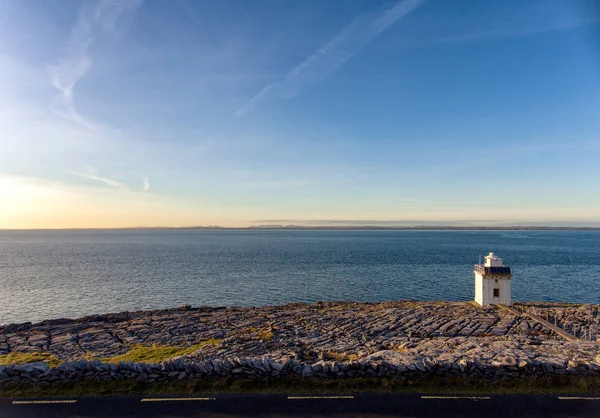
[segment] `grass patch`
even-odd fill
[[[140,345],[133,346],[125,353],[107,358],[102,358],[100,361],[110,363],[118,363],[122,361],[140,362],[147,363],[157,363],[176,357],[191,354],[207,345],[215,346],[220,344],[222,340],[216,339],[210,339],[189,347],[150,345],[152,346]]]
[[[600,394],[600,377],[575,377],[571,376],[539,377],[533,376],[512,381],[499,381],[480,379],[453,377],[431,377],[415,379],[399,378],[364,378],[319,380],[298,378],[262,379],[247,380],[228,378],[205,380],[176,381],[164,383],[144,384],[132,381],[89,382],[67,383],[57,386],[45,386],[30,384],[11,384],[0,388],[0,397],[88,396],[145,395],[190,395],[222,393],[289,394],[366,393],[479,394]]]
[[[271,340],[274,336],[273,332],[271,330],[265,329],[264,330],[258,331],[256,334],[256,339],[261,340],[267,340],[265,341]]]
[[[152,346],[140,345],[132,346],[126,353],[106,358],[99,358],[102,362],[111,363],[117,363],[124,361],[152,363],[157,363],[179,356],[189,355],[205,346],[216,346],[221,344],[221,340],[212,338],[188,347],[150,345]],[[55,367],[63,362],[51,354],[43,352],[28,353],[16,352],[12,352],[5,355],[0,355],[0,366],[15,364],[24,364],[43,361],[47,363],[49,367]],[[99,359],[87,353],[82,357],[89,361]]]
[[[236,335],[237,338],[244,341],[259,340],[264,340],[268,341],[274,338],[274,334],[273,334],[272,330],[266,328],[260,329],[262,328],[257,328],[251,327],[253,328],[248,328],[243,330]]]
[[[202,342],[196,345],[197,346],[201,347],[210,345],[211,346],[217,346],[221,344],[222,342],[222,340],[221,339],[211,338],[210,339],[202,341]]]
[[[39,362],[43,361],[47,363],[50,367],[54,367],[58,365],[61,361],[53,355],[49,353],[42,352],[28,353],[16,352],[12,352],[5,355],[0,355],[0,366],[14,364],[25,364],[35,362]]]
[[[361,357],[357,354],[344,354],[336,352],[331,351],[325,353],[325,357],[327,360],[331,360],[339,362],[347,362],[357,360]]]

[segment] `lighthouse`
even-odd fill
[[[484,264],[477,264],[474,266],[475,282],[475,302],[482,306],[501,304],[510,306],[512,304],[511,293],[511,270],[509,266],[503,265],[503,260],[497,256],[492,251],[485,258]]]

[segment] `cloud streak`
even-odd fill
[[[571,18],[553,22],[544,22],[545,24],[527,27],[526,26],[500,29],[490,29],[477,31],[438,39],[433,42],[439,44],[489,40],[490,41],[504,39],[510,39],[550,32],[573,29],[597,23],[599,19],[595,17],[587,18]]]
[[[241,183],[242,186],[251,187],[270,187],[283,188],[300,187],[309,186],[315,183],[309,180],[275,180],[273,181],[259,181],[247,182]]]
[[[132,188],[128,186],[124,183],[109,178],[103,177],[97,174],[94,169],[90,169],[89,172],[85,172],[65,171],[66,173],[83,178],[89,180],[100,183],[113,189],[129,192],[150,192],[150,183],[148,178],[144,177],[141,178],[142,184],[142,189]]]
[[[99,176],[94,174],[88,173],[83,173],[77,172],[67,171],[67,173],[87,179],[102,183],[103,184],[112,188],[124,191],[130,191],[129,187],[128,187],[123,183],[110,179]]]
[[[343,65],[362,50],[388,28],[420,6],[426,0],[402,0],[390,8],[377,15],[367,15],[358,17],[343,29],[333,38],[289,72],[283,79],[268,85],[235,112],[235,116],[242,116],[253,109],[262,102],[272,97],[288,99],[293,98],[306,88],[320,82]]]
[[[99,0],[94,7],[85,7],[81,9],[77,20],[70,34],[64,49],[63,55],[53,64],[48,66],[47,70],[52,86],[58,90],[53,102],[53,111],[59,116],[88,128],[92,129],[96,126],[79,114],[74,103],[74,90],[78,82],[85,76],[92,66],[92,57],[91,50],[93,45],[101,36],[115,33],[118,20],[124,13],[133,11],[139,7],[141,0]]]

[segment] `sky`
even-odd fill
[[[494,225],[507,224],[559,224],[600,225],[600,0],[405,0],[287,1],[121,0],[0,0],[0,228],[73,228],[212,225],[243,226],[269,224],[334,225],[429,223]]]

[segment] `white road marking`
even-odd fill
[[[216,398],[210,397],[191,397],[189,398],[143,398],[142,397],[141,402],[160,402],[181,401],[211,401],[216,400]]]
[[[600,397],[560,397],[559,395],[558,399],[561,400],[600,400]]]
[[[488,400],[492,399],[488,396],[421,396],[421,399],[464,399],[483,400]]]
[[[14,405],[18,405],[37,404],[73,404],[77,402],[77,400],[31,400],[27,401],[23,400],[24,401],[12,401],[13,406]]]
[[[354,399],[354,396],[288,396],[287,399],[290,400],[299,400],[330,399]]]

